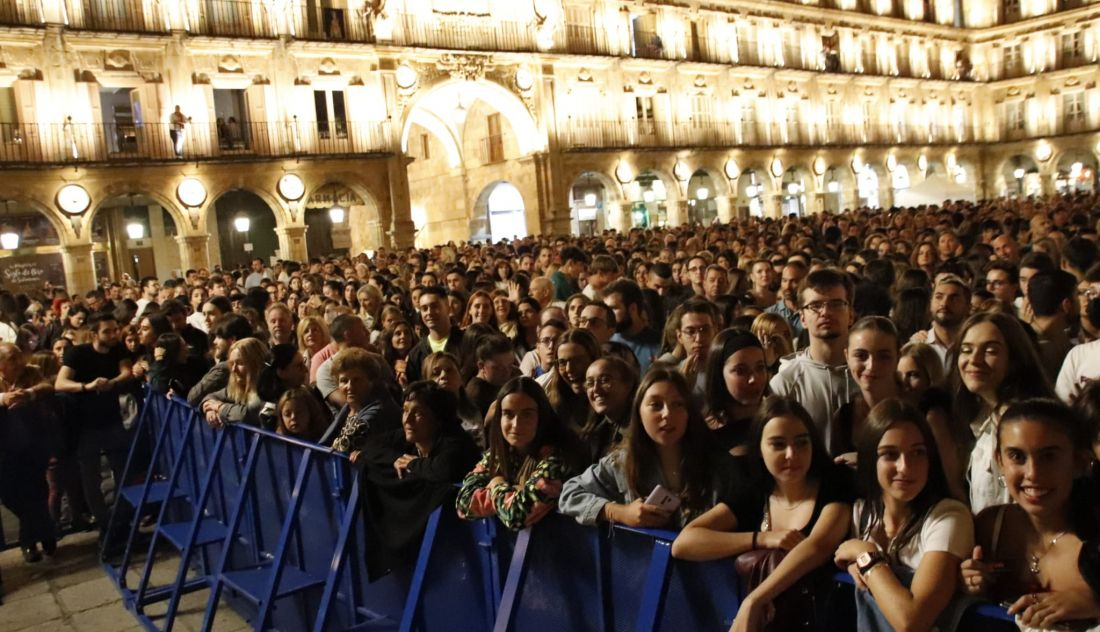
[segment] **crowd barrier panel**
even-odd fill
[[[732,561],[686,562],[670,557],[674,532],[621,526],[582,527],[567,517],[551,513],[534,526],[514,533],[494,519],[460,520],[449,503],[432,512],[415,563],[369,583],[365,565],[366,532],[360,502],[360,478],[346,456],[325,447],[240,424],[214,430],[184,401],[150,395],[143,407],[127,467],[128,476],[143,477],[143,482],[121,488],[112,519],[128,523],[123,564],[106,568],[139,620],[148,630],[171,630],[182,594],[209,589],[202,630],[211,629],[222,600],[252,623],[254,630],[495,630],[592,630],[597,631],[724,630],[730,627],[740,604],[740,587]],[[156,520],[138,585],[133,590],[126,584],[142,516],[155,509]],[[967,630],[999,631],[1012,621],[1000,606],[980,604],[967,611]],[[154,556],[167,543],[180,553],[171,585],[149,585]],[[142,441],[153,445],[146,469],[141,469],[134,456]],[[147,615],[145,607],[158,601],[169,601],[166,615]],[[837,585],[851,582],[845,573],[837,574]]]

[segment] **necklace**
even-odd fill
[[[1040,571],[1040,562],[1043,557],[1052,550],[1057,543],[1059,539],[1067,533],[1067,531],[1063,531],[1052,537],[1046,550],[1041,553],[1034,552],[1029,555],[1030,560],[1028,570],[1034,575],[1038,575]]]

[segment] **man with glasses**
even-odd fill
[[[1082,342],[1071,349],[1065,357],[1056,381],[1056,391],[1059,397],[1068,403],[1072,402],[1090,382],[1100,380],[1100,336],[1095,332],[1100,332],[1100,264],[1096,264],[1086,273],[1085,278],[1077,287],[1080,314]]]
[[[667,366],[674,365],[692,386],[696,397],[705,398],[705,369],[711,344],[716,333],[719,316],[713,303],[697,298],[693,298],[680,305],[673,313],[669,320],[677,324],[676,331],[678,346],[682,348],[685,355],[682,360],[673,353],[667,353],[659,358],[658,362]]]
[[[985,282],[986,289],[1005,306],[1015,310],[1015,301],[1019,287],[1019,271],[1015,264],[1005,260],[998,259],[990,263],[986,269]]]
[[[555,338],[569,328],[563,318],[548,318],[539,326],[536,348],[525,355],[520,364],[520,371],[523,375],[538,379],[549,375],[554,364],[555,359],[553,349]]]
[[[848,275],[836,268],[825,268],[808,273],[800,289],[802,323],[809,333],[809,346],[785,359],[780,370],[771,380],[770,387],[774,394],[796,400],[807,410],[826,439],[826,448],[831,452],[829,427],[837,410],[861,392],[849,371],[844,353],[847,346],[849,329],[854,319],[851,303],[854,290],[853,283]]]
[[[692,295],[697,296],[703,296],[705,292],[703,284],[705,271],[708,265],[707,260],[701,256],[694,256],[688,260],[687,270],[689,279],[691,286]]]

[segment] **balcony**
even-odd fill
[[[20,2],[19,0],[0,0],[0,26],[44,26],[37,8],[37,3]]]
[[[747,124],[715,122],[686,122],[670,126],[659,122],[626,120],[622,121],[590,121],[571,123],[562,136],[562,145],[569,150],[591,150],[637,148],[729,147],[766,147],[807,145],[822,146],[889,145],[897,144],[950,145],[973,141],[976,137],[973,129],[967,127],[933,130],[912,126],[900,126],[890,123],[879,123],[868,125],[836,125],[829,129],[808,129],[796,124],[779,122]]]
[[[488,22],[478,18],[443,18],[439,17],[425,18],[410,14],[400,14],[395,17],[396,26],[393,41],[394,45],[453,50],[533,52],[537,50],[534,27],[528,23],[505,21]]]
[[[168,124],[65,123],[61,124],[0,124],[0,164],[45,164],[217,160],[243,158],[251,160],[269,157],[326,156],[377,154],[391,152],[388,123],[345,122],[339,125],[335,134],[311,121],[251,122],[235,125],[196,123],[187,125],[183,133],[174,136]]]
[[[75,30],[138,33],[168,33],[169,29],[163,17],[159,15],[154,7],[159,6],[151,2],[149,10],[143,0],[74,0],[70,4],[68,27]]]
[[[369,22],[359,11],[347,9],[301,6],[296,16],[296,37],[303,40],[341,42],[373,43],[374,39]]]
[[[202,0],[198,5],[198,11],[189,14],[190,32],[195,35],[254,38],[276,38],[277,34],[274,25],[273,16],[269,13],[267,4],[255,3],[250,0]]]

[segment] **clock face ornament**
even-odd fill
[[[295,174],[291,173],[287,173],[278,181],[278,190],[281,195],[289,201],[296,201],[302,198],[305,192],[304,184],[301,178]]]
[[[190,176],[179,183],[176,193],[178,198],[184,205],[191,207],[200,207],[206,199],[207,193],[205,188],[199,180]]]
[[[85,188],[76,184],[67,184],[58,191],[56,202],[59,208],[66,213],[70,215],[79,215],[88,209],[91,203],[91,199],[89,194]]]

